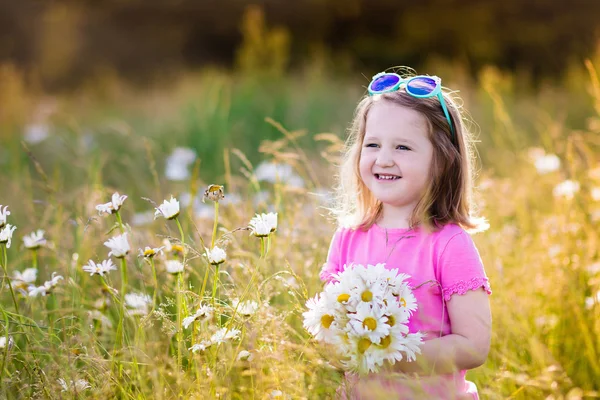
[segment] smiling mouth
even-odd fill
[[[374,175],[377,180],[386,181],[392,181],[397,180],[402,178],[400,176],[384,174],[374,174]]]

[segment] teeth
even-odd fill
[[[382,175],[378,175],[378,179],[385,180],[394,180],[400,178],[397,176],[392,176]]]

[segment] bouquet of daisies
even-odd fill
[[[397,269],[386,270],[385,264],[367,265],[354,264],[337,274],[333,275],[333,279],[325,286],[324,291],[307,301],[303,325],[317,340],[333,345],[345,368],[358,373],[376,372],[386,359],[392,364],[403,359],[414,362],[416,353],[420,353],[420,344],[424,335],[420,333],[410,333],[407,325],[410,317],[417,308],[416,300],[407,282],[409,275],[398,273]]]

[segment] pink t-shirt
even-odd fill
[[[468,291],[482,288],[490,295],[491,291],[480,256],[469,234],[456,224],[447,224],[438,231],[429,233],[421,229],[386,229],[374,224],[369,230],[365,231],[339,227],[332,238],[327,259],[320,276],[323,281],[330,281],[332,274],[341,271],[348,265],[385,263],[388,269],[398,268],[399,272],[410,275],[409,283],[417,300],[418,309],[411,318],[409,324],[410,332],[421,332],[426,334],[424,341],[450,334],[452,329],[445,303],[451,300],[453,295],[463,295]],[[459,393],[477,399],[477,389],[473,383],[465,380],[466,370],[454,375],[443,376],[439,378],[450,382]],[[456,395],[450,395],[445,388],[443,398],[457,398]],[[351,398],[368,398],[368,396],[353,396]]]

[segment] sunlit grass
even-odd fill
[[[214,85],[201,90],[202,98],[176,87],[173,94],[154,97],[158,106],[147,98],[128,97],[136,106],[103,119],[103,113],[67,98],[48,122],[54,133],[42,143],[22,145],[15,131],[3,137],[0,152],[0,204],[9,206],[8,223],[17,226],[10,249],[3,248],[0,260],[6,271],[1,297],[0,329],[5,339],[1,354],[1,397],[14,398],[213,398],[326,398],[333,395],[341,378],[301,326],[305,300],[322,289],[318,276],[334,227],[324,208],[340,145],[339,135],[361,90],[334,91],[349,84],[280,80],[272,98],[256,81],[216,74]],[[593,65],[588,64],[588,74],[579,76],[576,86],[593,88],[576,103],[589,111],[572,125],[568,116],[553,113],[564,100],[545,97],[536,108],[534,97],[515,98],[507,78],[490,69],[477,86],[466,86],[461,92],[481,129],[479,151],[484,160],[477,180],[481,213],[491,221],[490,231],[474,236],[491,281],[494,324],[492,349],[486,365],[468,373],[485,399],[592,398],[600,391],[600,266],[598,225],[600,221],[599,88]],[[164,178],[164,159],[175,146],[192,146],[200,156],[187,179],[175,183]],[[108,259],[107,239],[127,231],[131,252],[102,278],[83,271],[83,265]],[[256,162],[268,159],[289,164],[304,183],[302,187],[262,181],[256,175]],[[12,278],[14,299],[6,280],[30,267],[37,267],[36,287],[52,279],[53,272],[63,277],[45,296],[26,296],[25,285]],[[255,213],[278,212],[278,228],[266,240],[251,236],[247,226]],[[153,219],[155,208],[172,194],[182,202],[177,220]],[[114,191],[129,196],[117,215],[98,216],[96,205],[106,203]],[[49,244],[34,251],[23,247],[23,236],[44,228]],[[212,201],[200,202],[208,184],[224,184],[225,194],[217,209]],[[226,260],[216,268],[204,254],[216,246],[226,251]],[[185,329],[183,320],[203,306],[215,307],[212,313],[203,313]],[[167,260],[178,260],[186,266],[183,274],[171,274],[166,271]],[[137,254],[145,246],[164,249],[151,260]],[[558,156],[559,163],[539,161],[544,153]],[[150,212],[150,219],[133,224],[139,212]],[[232,333],[223,343],[201,346],[222,336]],[[120,294],[137,294],[128,302]],[[558,186],[569,180],[579,185]],[[525,109],[530,120],[522,123]]]

